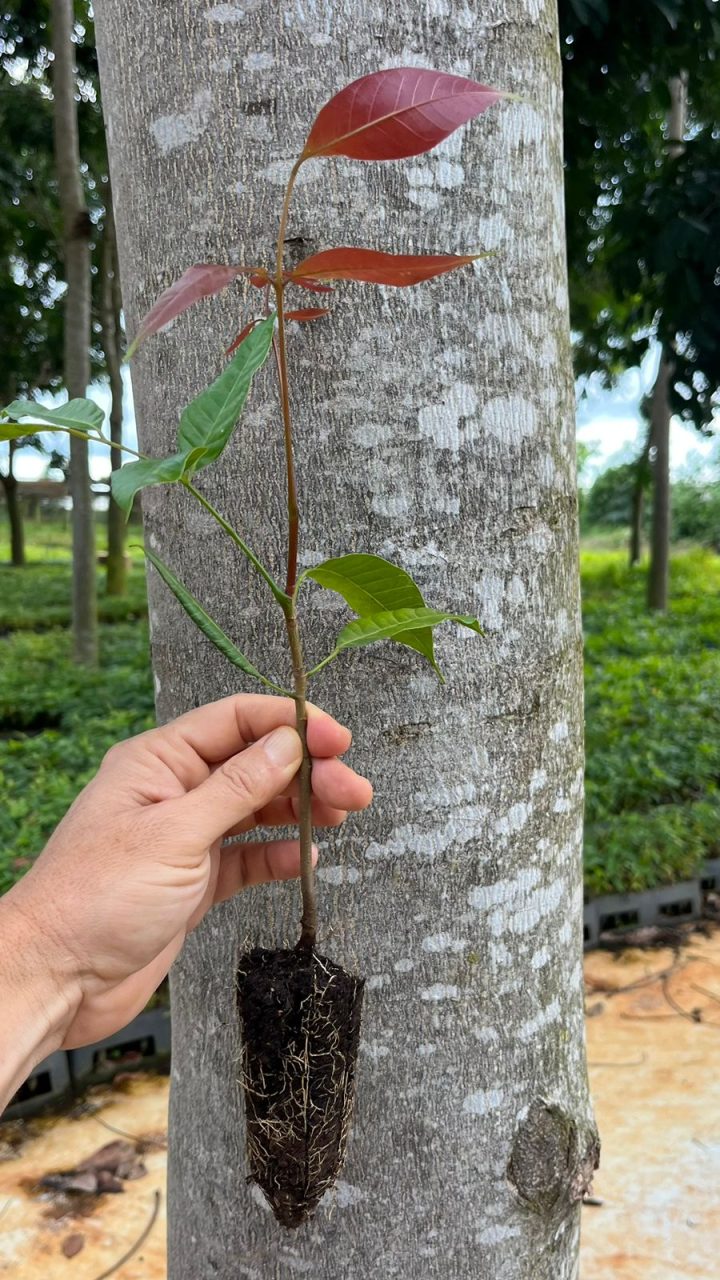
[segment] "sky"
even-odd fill
[[[612,390],[605,389],[596,375],[577,383],[577,439],[593,449],[593,453],[583,470],[580,482],[587,488],[599,473],[611,466],[632,460],[639,451],[645,428],[641,424],[639,409],[642,399],[651,391],[657,371],[658,353],[657,349],[649,351],[641,367],[632,368],[622,375]],[[674,418],[671,423],[670,456],[673,479],[689,473],[715,479],[720,477],[720,419],[716,425],[716,436],[708,439],[692,426]]]
[[[639,406],[643,397],[652,387],[657,367],[657,352],[650,351],[641,367],[628,370],[612,390],[604,389],[595,374],[577,385],[577,438],[594,450],[581,475],[581,483],[586,486],[607,467],[631,460],[639,450],[642,434]],[[687,473],[700,474],[716,479],[720,476],[720,421],[715,439],[705,438],[693,428],[674,419],[671,428],[671,468],[675,478]],[[19,479],[37,479],[45,474],[47,461],[35,451],[28,450],[16,456],[16,473]],[[129,370],[124,366],[125,399],[124,440],[132,447],[138,447]],[[90,445],[90,469],[94,480],[106,476],[109,470],[108,450],[100,446]],[[110,399],[107,387],[99,382],[90,388],[90,396],[108,412]],[[61,398],[41,397],[46,404],[58,403]],[[44,439],[51,446],[58,442],[47,434]]]

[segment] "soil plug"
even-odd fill
[[[280,1224],[296,1228],[313,1212],[325,1192],[332,1187],[343,1163],[354,1099],[354,1084],[364,983],[311,948],[288,950],[254,950],[240,957],[238,998],[242,1039],[242,1082],[245,1093],[247,1144],[250,1176],[264,1192]]]

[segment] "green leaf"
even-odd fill
[[[150,485],[175,482],[181,479],[187,467],[187,454],[179,453],[163,459],[144,459],[128,463],[119,469],[113,472],[111,484],[114,499],[128,518],[131,512],[134,498],[139,490]]]
[[[396,640],[406,632],[436,626],[445,621],[453,621],[483,635],[479,622],[470,616],[424,608],[405,608],[383,612],[359,618],[346,626],[339,634],[334,651],[308,674],[313,675],[345,649],[364,646],[386,639]],[[441,674],[436,664],[436,671],[442,680]]]
[[[178,435],[178,445],[181,452],[193,455],[192,465],[187,470],[188,475],[216,459],[226,446],[239,417],[247,397],[253,376],[266,360],[270,350],[276,317],[272,314],[256,326],[243,342],[220,376],[185,409],[181,417]]]
[[[163,459],[144,459],[127,464],[113,474],[112,491],[116,502],[129,517],[136,492],[149,485],[175,482],[193,475],[195,471],[216,459],[225,447],[239,416],[248,394],[253,375],[266,359],[270,349],[274,327],[274,315],[259,323],[243,343],[218,379],[189,405],[181,416],[178,436],[179,452]]]
[[[33,435],[33,424],[4,423],[0,423],[0,441],[6,441],[28,437]]]
[[[417,630],[427,626],[434,627],[445,621],[454,621],[482,635],[482,630],[478,621],[470,616],[424,608],[405,608],[383,612],[358,619],[349,624],[341,631],[336,643],[336,653],[346,648],[364,646],[383,639],[395,639],[406,630]]]
[[[338,592],[355,612],[364,617],[380,612],[405,608],[416,609],[425,607],[425,602],[418,586],[403,569],[378,556],[363,554],[352,554],[325,561],[319,566],[306,570],[302,577],[310,577],[321,586]],[[395,635],[395,640],[412,648],[428,659],[436,668],[432,629],[428,626],[419,630]]]
[[[197,600],[184,586],[170,569],[150,549],[144,548],[144,553],[191,619],[202,633],[223,655],[229,661],[245,673],[274,689],[279,688],[264,677],[255,667],[237,648],[231,640],[207,613]]]
[[[54,408],[49,408],[33,401],[15,400],[3,411],[12,419],[31,418],[35,424],[46,424],[51,428],[84,432],[102,430],[104,419],[103,410],[91,400],[76,398]]]

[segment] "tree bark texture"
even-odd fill
[[[157,294],[194,261],[271,263],[283,187],[317,109],[348,80],[385,66],[419,64],[456,72],[520,93],[427,155],[405,163],[312,162],[302,170],[287,231],[306,254],[337,244],[362,244],[398,252],[497,250],[475,268],[417,290],[339,288],[331,317],[292,335],[290,356],[301,501],[303,565],[352,550],[379,553],[406,566],[433,605],[476,610],[487,632],[482,641],[447,627],[438,638],[446,688],[412,654],[385,646],[363,652],[323,672],[311,695],[353,727],[352,762],[373,777],[378,791],[372,812],[321,838],[321,942],[332,958],[368,976],[355,1125],[341,1182],[311,1224],[290,1235],[278,1228],[259,1195],[247,1187],[233,973],[241,946],[293,944],[300,910],[296,886],[263,888],[218,911],[191,937],[174,971],[169,1254],[170,1279],[269,1277],[560,1280],[577,1277],[579,1198],[597,1153],[585,1072],[581,986],[582,690],[574,423],[564,249],[559,62],[555,4],[534,0],[491,0],[485,5],[351,2],[143,5],[137,0],[101,0],[96,15],[123,288],[131,335]],[[266,592],[187,495],[166,487],[144,494],[145,535],[249,654],[277,677],[290,674],[281,618],[271,615]],[[159,454],[173,450],[179,411],[221,368],[221,350],[258,302],[236,289],[195,309],[141,349],[132,371],[142,449]],[[202,475],[203,490],[281,574],[286,530],[280,417],[269,365],[224,460]],[[239,687],[238,679],[196,633],[154,576],[150,582],[153,661],[161,719]],[[321,658],[347,615],[337,597],[314,590],[305,599],[303,626],[307,657]]]
[[[16,442],[10,439],[8,457],[8,472],[0,474],[0,480],[4,491],[10,534],[10,564],[15,567],[22,567],[26,564],[25,551],[25,540],[23,514],[18,491],[18,482],[14,472],[14,457],[16,450]]]
[[[123,397],[121,335],[121,301],[117,260],[116,238],[111,193],[108,185],[102,251],[101,314],[102,342],[111,395],[110,420],[110,439],[119,446],[122,442],[123,412]],[[108,549],[106,571],[106,592],[108,596],[123,596],[127,588],[127,565],[125,556],[126,524],[124,514],[110,494],[107,517]],[[111,470],[114,471],[122,465],[123,457],[119,449],[110,449]]]
[[[67,288],[64,300],[64,380],[69,398],[85,397],[90,379],[91,274],[90,221],[83,190],[79,154],[74,47],[72,35],[74,21],[72,0],[52,0],[53,96],[56,171],[63,228],[63,255]],[[72,606],[73,657],[83,665],[95,665],[97,658],[96,559],[94,518],[90,485],[87,442],[70,436],[70,484],[72,504],[73,562]]]

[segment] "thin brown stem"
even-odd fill
[[[290,174],[284,200],[281,216],[278,236],[276,258],[276,284],[282,284],[283,260],[283,248],[289,212],[289,208],[294,186],[303,159],[301,156],[295,163]]]
[[[273,339],[273,348],[277,366],[282,408],[287,484],[288,536],[287,571],[286,578],[286,595],[293,596],[297,582],[297,568],[299,541],[299,512],[292,437],[292,429],[290,409],[284,321],[283,314],[283,291],[282,286],[277,290],[278,324],[278,337]]]
[[[299,786],[299,841],[300,845],[302,910],[301,932],[298,949],[311,949],[315,946],[317,931],[317,906],[315,876],[312,859],[311,760],[307,743],[307,713],[306,698],[307,678],[305,672],[297,618],[294,606],[286,613],[286,625],[292,655],[296,709],[296,727],[302,743],[303,755],[298,778]]]
[[[296,177],[302,161],[298,160],[291,171],[283,205],[278,236],[275,279],[273,283],[277,306],[278,326],[277,338],[273,343],[277,365],[283,423],[287,479],[288,543],[286,592],[289,602],[283,606],[292,658],[296,711],[296,727],[302,743],[303,755],[299,775],[299,836],[301,865],[302,919],[298,948],[311,950],[315,946],[317,931],[317,905],[314,869],[312,862],[311,760],[307,744],[307,711],[306,702],[307,674],[305,669],[296,610],[296,594],[299,538],[299,513],[293,448],[284,312],[283,248],[291,196]]]

